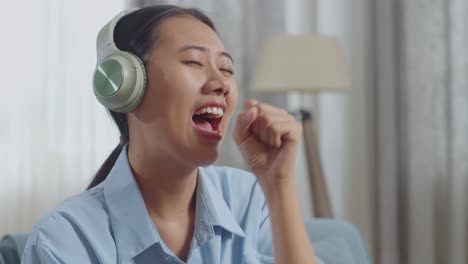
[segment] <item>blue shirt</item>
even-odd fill
[[[68,199],[60,206],[37,223],[27,243],[23,257],[23,263],[184,263],[164,244],[146,209],[141,193],[130,168],[125,147],[121,153],[106,180],[97,186],[74,197]],[[271,229],[267,205],[261,189],[253,174],[237,169],[212,166],[199,169],[196,196],[196,210],[194,231],[187,263],[274,263]]]

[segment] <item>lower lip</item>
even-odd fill
[[[196,131],[200,133],[202,135],[209,139],[219,141],[222,139],[221,133],[220,135],[218,132],[212,132],[201,129],[198,127],[193,123],[192,124],[192,125]]]

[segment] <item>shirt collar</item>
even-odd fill
[[[167,252],[171,252],[164,244],[148,213],[142,196],[131,169],[128,161],[127,150],[127,145],[125,145],[104,183],[104,195],[109,212],[110,220],[118,252],[122,259],[128,260],[132,259],[153,245],[159,243],[160,247]],[[197,239],[198,244],[201,244],[208,240],[214,235],[213,227],[218,226],[234,234],[244,237],[245,235],[222,196],[209,179],[210,175],[203,168],[199,168],[198,184],[196,202],[196,214],[194,235]]]
[[[197,198],[197,220],[201,220],[202,224],[207,224],[213,227],[218,226],[234,234],[245,237],[245,233],[239,225],[225,201],[225,200],[221,194],[211,181],[209,172],[203,168],[199,168]]]

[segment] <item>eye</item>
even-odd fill
[[[234,75],[234,71],[230,69],[226,68],[219,68],[220,71],[227,73],[230,75]]]
[[[189,65],[193,65],[202,67],[204,66],[203,63],[199,62],[201,61],[190,60],[186,60],[188,61],[183,61],[183,63]]]

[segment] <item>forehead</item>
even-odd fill
[[[216,52],[223,51],[225,50],[223,45],[216,32],[207,25],[192,16],[186,15],[181,15],[179,16],[171,17],[162,22],[158,30],[159,34],[159,46],[177,48],[188,45],[197,45],[204,46]]]

